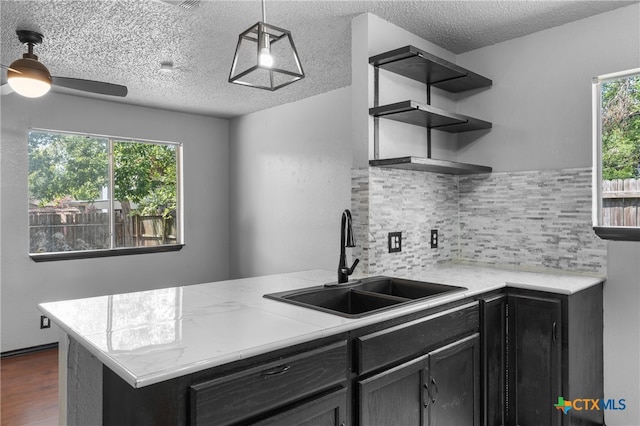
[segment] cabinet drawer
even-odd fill
[[[366,335],[355,339],[356,357],[356,367],[359,375],[401,360],[416,354],[423,353],[436,345],[440,345],[477,331],[479,327],[478,301],[407,323]]]
[[[287,404],[333,385],[343,382],[346,378],[347,366],[347,344],[345,340],[334,344],[254,367],[247,370],[195,385],[190,386],[191,424],[226,425],[242,421],[275,408]]]
[[[252,426],[265,426],[267,425],[280,426],[290,425],[303,426],[311,425],[342,426],[346,425],[347,409],[347,389],[343,387],[326,394],[293,406],[282,412],[252,424]]]

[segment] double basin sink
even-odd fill
[[[266,294],[264,297],[349,318],[358,318],[412,303],[448,294],[468,290],[463,287],[411,280],[382,276],[377,276],[343,284],[335,285],[330,284],[302,289]]]

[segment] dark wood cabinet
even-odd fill
[[[306,397],[322,392],[345,381],[347,369],[347,343],[344,341],[260,365],[237,373],[227,375],[208,381],[192,385],[190,389],[191,412],[191,425],[228,425],[251,422],[253,418],[263,415],[295,403]]]
[[[428,384],[427,375],[427,369],[428,355],[424,355],[393,368],[386,370],[367,379],[358,382],[359,406],[359,419],[358,424],[364,426],[384,426],[396,424],[410,426],[426,425],[427,408],[430,402],[426,388]]]
[[[580,398],[603,399],[603,285],[599,284],[569,295],[521,289],[508,289],[505,296],[486,299],[481,303],[483,368],[484,416],[486,426],[506,425],[515,426],[540,425],[565,426],[604,425],[603,410],[571,410],[566,414],[554,407],[560,397],[568,401]],[[505,347],[500,342],[500,333],[504,333]]]
[[[364,426],[377,425],[441,425],[454,424],[477,425],[479,420],[480,395],[479,390],[479,302],[472,301],[423,317],[356,337],[354,341],[355,357],[355,371],[358,375],[356,400],[358,405],[357,424]]]
[[[355,367],[358,374],[365,374],[402,361],[455,341],[478,331],[479,321],[478,302],[468,303],[421,318],[355,338],[354,343],[356,353],[355,362]]]
[[[479,360],[480,344],[479,335],[476,334],[429,353],[428,364],[428,382],[425,387],[428,393],[429,400],[428,413],[428,426],[466,425],[473,426],[480,426],[480,365]]]
[[[359,406],[359,424],[363,426],[385,425],[430,426],[467,425],[472,426],[480,424],[479,349],[479,335],[476,334],[435,350],[395,367],[358,382]]]
[[[482,376],[481,381],[483,407],[482,424],[486,426],[503,426],[507,424],[505,407],[506,399],[506,369],[507,343],[506,339],[507,325],[506,309],[507,305],[507,296],[502,294],[482,298],[480,306],[481,312],[481,372]]]
[[[556,298],[538,297],[527,295],[510,294],[508,298],[509,356],[508,362],[509,368],[509,424],[518,425],[542,425],[557,426],[561,424],[563,414],[552,405],[562,394],[561,378],[562,332],[561,301]]]

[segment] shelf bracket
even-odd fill
[[[432,157],[432,135],[431,128],[427,128],[427,158],[431,159]],[[426,95],[427,105],[431,105],[431,85],[427,83],[426,88]]]
[[[379,145],[379,118],[374,116],[374,159],[377,160],[380,158]],[[374,65],[374,107],[379,107],[379,67]]]

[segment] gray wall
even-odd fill
[[[229,251],[228,246],[228,121],[214,118],[157,110],[86,98],[51,93],[40,99],[23,98],[14,94],[2,97],[1,136],[1,210],[0,224],[2,256],[0,260],[1,302],[1,352],[9,351],[57,341],[56,329],[40,330],[37,303],[221,280],[228,278]],[[35,263],[29,257],[27,209],[28,201],[27,174],[27,130],[32,127],[54,130],[83,132],[137,138],[183,142],[185,247],[179,252]]]
[[[627,399],[627,410],[618,412],[612,411],[605,414],[607,425],[635,425],[640,424],[640,320],[640,243],[628,242],[611,242],[608,249],[608,280],[605,285],[604,308],[605,334],[604,346],[605,380],[605,398]]]
[[[241,117],[230,121],[230,195],[231,276],[235,278],[320,268],[330,270],[337,269],[339,251],[341,211],[350,206],[350,174],[352,159],[350,101],[350,88],[343,88],[296,102]]]
[[[640,29],[638,4],[459,55],[456,62],[494,80],[491,89],[470,95],[462,95],[458,102],[459,111],[471,114],[481,110],[493,124],[492,131],[478,138],[471,133],[460,138],[459,161],[491,165],[495,171],[513,171],[586,167],[591,167],[591,79],[597,75],[640,67]]]

